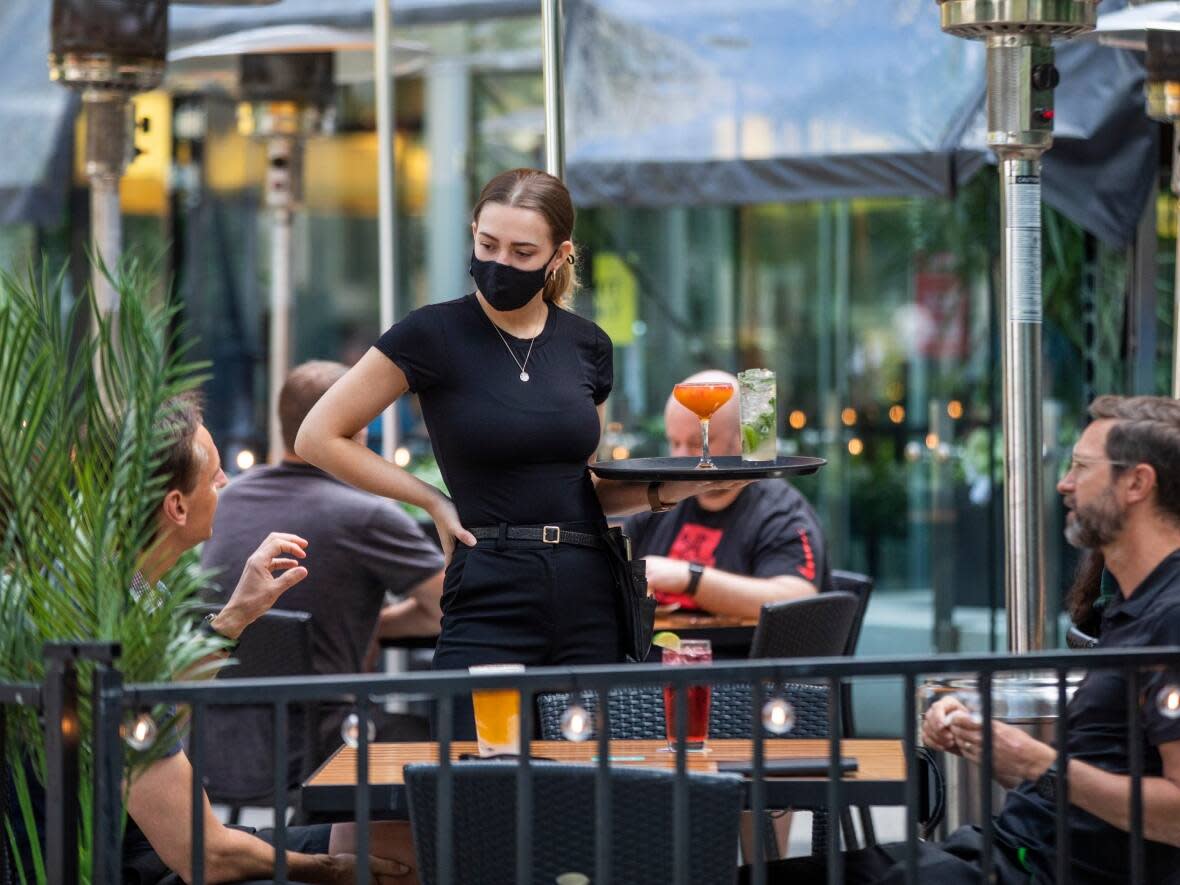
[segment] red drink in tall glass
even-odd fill
[[[686,703],[686,718],[685,749],[690,750],[702,750],[707,739],[711,700],[711,684],[684,686],[683,693]],[[687,666],[711,663],[712,659],[711,643],[707,640],[681,640],[679,649],[663,648],[662,661],[667,666]],[[664,689],[666,730],[669,749],[676,749],[676,692],[672,686],[666,685]]]

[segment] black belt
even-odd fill
[[[501,527],[492,526],[471,528],[469,532],[478,540],[498,540],[502,537],[508,540],[538,541],[548,544],[567,544],[595,548],[603,548],[603,541],[598,535],[582,532],[567,530],[557,525],[546,525],[544,526],[505,526],[501,535]]]

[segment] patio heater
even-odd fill
[[[1041,169],[1041,155],[1051,146],[1054,111],[1054,89],[1059,81],[1051,39],[1081,34],[1094,28],[1098,0],[1046,0],[1034,4],[1004,0],[938,0],[943,30],[952,35],[986,41],[988,142],[999,160],[1001,195],[1004,330],[1003,345],[1003,426],[1005,441],[1005,592],[1009,648],[1017,653],[1041,649],[1047,640],[1044,591],[1042,427]]]
[[[277,418],[277,397],[290,367],[292,282],[291,273],[291,239],[293,214],[302,202],[302,154],[307,137],[334,132],[334,54],[330,52],[293,52],[287,53],[247,54],[240,56],[240,79],[239,132],[264,140],[267,147],[267,168],[265,184],[265,203],[271,214],[271,255],[268,384],[270,406],[268,420],[268,453],[270,462],[277,462],[285,450]]]
[[[1152,119],[1174,125],[1171,188],[1177,199],[1174,211],[1180,223],[1180,2],[1155,2],[1134,6],[1100,17],[1095,31],[1101,43],[1116,47],[1146,52],[1146,73],[1145,88],[1147,113]],[[1180,297],[1175,297],[1173,320],[1172,396],[1180,399]],[[1174,291],[1180,296],[1180,238],[1178,236]]]
[[[92,250],[112,272],[117,268],[122,248],[119,180],[134,155],[134,123],[130,95],[156,88],[163,79],[168,32],[168,0],[53,0],[51,24],[50,78],[80,91],[87,122],[85,154],[85,166],[90,185]],[[118,295],[97,266],[91,277],[99,311],[104,314],[118,310]],[[184,0],[192,5],[258,5],[276,1],[268,0]]]
[[[156,88],[163,79],[167,41],[168,0],[53,0],[51,28],[50,78],[80,91],[86,118],[85,170],[89,180],[92,245],[95,254],[113,273],[121,255],[120,177],[133,156],[134,121],[130,95]],[[91,277],[99,311],[104,314],[118,310],[118,294],[97,266]]]

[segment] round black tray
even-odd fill
[[[695,457],[658,457],[596,462],[589,465],[591,471],[601,478],[628,481],[724,480],[758,479],[811,474],[827,463],[825,459],[805,456],[778,456],[774,462],[743,462],[740,456],[713,456],[714,469],[700,469],[696,467],[699,459]]]

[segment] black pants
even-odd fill
[[[433,665],[436,670],[464,669],[479,664],[516,663],[532,666],[616,663],[622,659],[618,613],[618,596],[605,550],[544,542],[482,540],[472,549],[459,543],[445,575],[442,599],[443,619]],[[476,736],[469,694],[455,696],[454,739],[471,740]]]
[[[981,830],[974,826],[957,828],[943,843],[919,842],[917,881],[923,885],[976,885],[980,882],[983,841]],[[844,868],[842,882],[846,885],[900,885],[906,881],[905,842],[892,844],[843,853]],[[827,866],[826,857],[813,857],[775,861],[767,864],[767,885],[827,885]],[[992,860],[997,885],[1029,885],[1032,876],[997,842],[993,841]],[[744,884],[752,881],[750,867],[742,867],[739,882]]]

